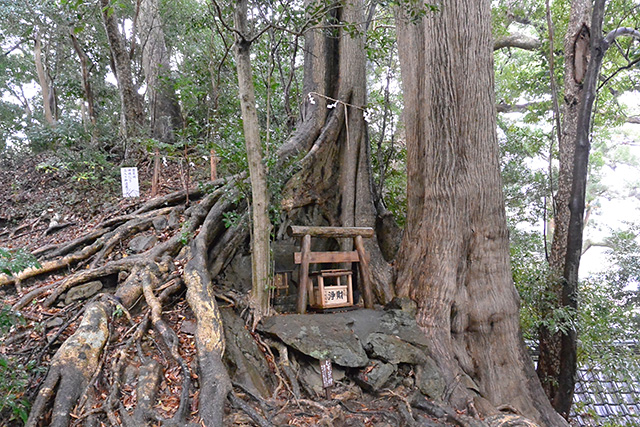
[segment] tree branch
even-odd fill
[[[640,31],[635,29],[626,27],[621,27],[623,28],[618,28],[609,32],[603,41],[607,44],[607,48],[617,37],[624,36],[629,36],[634,38],[640,42]]]
[[[610,249],[614,249],[614,246],[610,243],[605,241],[603,242],[595,242],[588,239],[584,242],[584,246],[582,250],[582,255],[584,255],[590,248],[595,247],[605,247]]]
[[[10,53],[19,48],[25,43],[29,41],[30,41],[31,37],[27,37],[23,38],[14,45],[10,47],[5,51],[1,53],[5,56],[9,56]]]
[[[218,18],[221,23],[229,32],[237,34],[242,40],[246,39],[244,34],[240,33],[236,28],[230,25],[224,20],[223,16],[222,11],[216,0],[212,0],[212,4],[213,4],[216,10]]]
[[[516,33],[506,36],[497,38],[494,42],[494,51],[496,51],[505,48],[518,48],[531,51],[539,49],[542,45],[540,40],[523,34]]]
[[[598,86],[598,91],[614,77],[620,72],[631,68],[640,62],[640,57],[632,61],[627,64],[626,66],[620,67],[607,77],[603,79],[602,83]]]
[[[560,144],[562,129],[561,116],[560,114],[558,89],[557,89],[555,72],[554,55],[554,29],[549,0],[545,0],[546,15],[549,38],[549,66],[550,86],[553,104],[553,113],[556,124],[557,143]]]
[[[522,112],[529,110],[531,108],[541,104],[540,102],[528,102],[530,103],[518,104],[513,104],[515,105],[504,103],[500,103],[496,104],[496,109],[498,113]]]

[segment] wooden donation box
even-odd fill
[[[352,274],[352,270],[341,270],[323,270],[316,272],[310,274],[312,286],[309,289],[309,303],[312,307],[321,308],[328,308],[347,307],[353,305]]]
[[[300,265],[300,282],[298,292],[297,309],[298,313],[306,313],[307,302],[314,308],[329,308],[346,307],[354,305],[352,270],[340,269],[321,270],[309,273],[309,264],[338,263],[358,263],[361,289],[365,307],[373,309],[373,299],[370,284],[370,276],[368,264],[363,242],[363,237],[372,237],[374,233],[372,228],[366,227],[313,227],[291,226],[287,229],[289,236],[302,237],[301,252],[294,253],[294,262]],[[311,236],[325,238],[354,238],[355,251],[311,252]]]

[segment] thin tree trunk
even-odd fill
[[[90,122],[94,127],[96,124],[96,120],[93,93],[90,82],[90,73],[89,69],[90,59],[80,44],[76,36],[72,27],[69,30],[70,38],[75,51],[80,61],[83,88],[85,100],[87,104],[87,108]]]
[[[254,314],[257,318],[268,313],[269,305],[268,295],[270,258],[270,237],[271,225],[268,214],[268,206],[269,202],[266,178],[266,168],[263,161],[260,133],[252,75],[250,56],[250,50],[251,44],[248,40],[247,17],[247,0],[239,0],[236,6],[235,17],[236,30],[240,33],[236,38],[235,53],[244,132],[252,191],[252,201],[251,205],[253,218],[252,249],[252,299]]]
[[[583,91],[584,70],[580,72],[586,63],[589,53],[583,44],[588,43],[590,20],[589,14],[591,2],[587,0],[572,0],[570,18],[564,41],[565,58],[564,65],[564,98],[562,128],[558,143],[559,162],[558,189],[554,199],[554,227],[549,262],[550,266],[549,289],[545,294],[548,299],[543,305],[546,309],[545,316],[552,316],[554,309],[562,307],[562,276],[564,269],[568,237],[568,229],[570,216],[569,203],[571,190],[576,136],[579,106]],[[542,324],[539,331],[539,357],[537,372],[545,392],[557,411],[563,413],[555,401],[560,389],[573,388],[572,384],[562,385],[560,381],[561,372],[562,332],[551,330]]]
[[[603,24],[605,8],[605,0],[595,0],[591,21],[591,35],[588,47],[590,54],[583,81],[583,91],[578,110],[571,192],[569,205],[570,215],[566,253],[564,263],[561,304],[575,312],[578,308],[578,275],[582,251],[586,198],[586,190],[590,149],[590,140],[591,120],[603,58],[609,47],[619,35],[628,35],[640,40],[640,31],[628,28],[618,28],[603,38]],[[554,400],[554,407],[564,416],[568,418],[573,400],[577,362],[577,331],[570,324],[567,332],[563,333],[561,338],[560,369],[558,393]]]
[[[100,0],[103,22],[107,36],[114,65],[114,70],[118,85],[121,103],[122,112],[121,113],[122,121],[121,132],[126,137],[130,137],[139,133],[140,129],[143,125],[144,119],[143,104],[133,82],[131,67],[131,62],[118,27],[114,10],[110,0]],[[125,158],[129,157],[130,153],[125,153]]]
[[[37,30],[35,34],[34,53],[34,57],[38,79],[42,91],[44,115],[47,123],[52,126],[55,126],[56,122],[52,105],[56,105],[50,101],[53,93],[46,73],[42,56],[42,43],[40,35]]]
[[[509,405],[545,426],[566,425],[549,404],[538,381],[521,337],[518,312],[518,296],[512,281],[509,260],[509,244],[499,167],[496,131],[490,1],[458,0],[438,4],[439,9],[415,24],[401,12],[398,22],[398,43],[404,88],[407,149],[408,197],[407,227],[398,257],[397,291],[400,295],[412,297],[418,305],[417,321],[432,343],[432,353],[449,388],[449,394],[431,397],[443,399],[462,410],[472,399],[478,407]]]

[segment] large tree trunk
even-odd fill
[[[126,138],[138,134],[144,122],[144,114],[142,101],[133,82],[130,59],[125,47],[123,39],[118,28],[114,7],[109,0],[100,0],[100,4],[102,12],[103,21],[114,65],[114,73],[117,79],[122,111],[121,114],[121,132]],[[125,152],[125,159],[129,154]]]
[[[558,186],[554,201],[554,229],[549,261],[550,267],[549,289],[546,294],[551,299],[544,305],[547,312],[543,315],[552,316],[552,310],[562,307],[562,276],[564,271],[570,216],[569,204],[572,182],[575,146],[577,131],[578,113],[583,93],[583,85],[589,53],[590,1],[584,0],[573,0],[571,6],[570,20],[564,40],[565,59],[564,64],[564,96],[562,128],[559,141],[559,159]],[[562,332],[550,330],[542,324],[539,333],[539,358],[537,373],[547,395],[557,411],[566,416],[569,414],[564,408],[570,407],[571,402],[564,402],[559,397],[573,390],[573,380],[566,384],[561,379],[561,367],[564,363],[562,353]]]
[[[257,112],[250,57],[250,46],[247,19],[247,0],[239,0],[236,6],[235,17],[236,29],[238,33],[236,37],[235,54],[238,77],[239,95],[242,114],[244,135],[248,161],[252,192],[251,208],[252,212],[252,238],[251,242],[252,254],[252,303],[256,320],[268,313],[269,307],[268,288],[270,284],[270,239],[271,225],[268,213],[269,201],[266,177],[266,167],[263,161],[263,152],[260,137],[260,131]]]
[[[171,76],[170,56],[166,45],[162,22],[159,11],[158,0],[142,0],[140,6],[140,16],[142,43],[142,62],[147,84],[147,94],[150,116],[151,137],[162,142],[169,143],[174,140],[174,130],[182,128],[182,118]]]
[[[499,169],[495,116],[490,2],[484,1],[458,0],[437,5],[439,9],[414,25],[401,10],[398,25],[398,35],[405,101],[405,121],[407,140],[408,201],[407,226],[398,258],[397,292],[401,295],[408,295],[418,303],[417,321],[433,344],[433,355],[450,387],[449,394],[440,397],[463,409],[473,398],[481,408],[486,401],[495,406],[509,405],[546,426],[567,425],[550,406],[538,381],[521,337],[518,312],[518,296],[512,281],[509,262],[509,245]]]
[[[175,139],[174,131],[182,128],[183,122],[171,74],[170,55],[166,45],[162,21],[160,16],[158,0],[140,0],[141,35],[142,39],[142,63],[147,85],[147,95],[150,119],[150,134],[152,138],[161,143],[172,143]],[[157,196],[160,176],[160,149],[156,147],[154,155],[154,167],[152,179],[152,197]]]
[[[297,128],[289,142],[281,147],[278,154],[283,162],[298,152],[308,152],[301,162],[302,170],[289,180],[283,194],[283,205],[291,222],[302,223],[309,221],[309,212],[315,209],[319,215],[313,215],[312,222],[338,226],[366,226],[375,227],[376,211],[373,203],[369,146],[364,115],[366,100],[365,58],[363,37],[358,34],[350,34],[342,29],[334,28],[339,33],[332,36],[320,29],[310,29],[305,36],[305,73],[303,85],[305,99]],[[373,290],[378,300],[383,303],[392,299],[394,293],[391,287],[391,269],[383,257],[375,239],[366,239],[365,243],[367,251],[371,258]],[[333,9],[327,19],[333,23],[345,22],[364,27],[365,5],[360,1],[345,3],[341,8]],[[345,251],[350,242],[339,242]]]

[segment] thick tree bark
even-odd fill
[[[236,37],[235,54],[238,77],[239,95],[242,114],[245,143],[247,153],[252,192],[252,227],[253,231],[251,244],[252,250],[252,299],[254,314],[257,318],[268,313],[269,307],[268,288],[270,284],[270,239],[271,225],[268,214],[269,199],[266,178],[266,167],[263,161],[263,155],[253,82],[250,55],[251,44],[248,40],[247,11],[247,0],[241,0],[236,4],[235,21],[236,29],[239,33]]]
[[[114,65],[114,72],[117,80],[121,103],[121,129],[122,133],[126,138],[137,134],[143,125],[144,119],[143,104],[134,84],[131,69],[131,63],[119,30],[113,5],[110,0],[100,0],[100,4],[102,12],[103,21]],[[125,158],[129,155],[125,152]]]
[[[509,262],[509,244],[499,170],[494,98],[490,3],[464,0],[438,4],[439,10],[414,25],[399,11],[398,36],[405,102],[405,121],[407,140],[408,202],[407,227],[398,258],[397,292],[410,297],[418,303],[417,321],[433,344],[433,355],[451,389],[441,398],[462,409],[471,399],[497,406],[508,404],[543,425],[554,426],[567,425],[550,406],[536,377],[519,331],[518,296],[512,281]]]
[[[362,36],[351,34],[337,28],[331,30],[341,32],[332,37],[320,29],[309,30],[305,36],[305,63],[304,92],[306,96],[298,126],[289,142],[282,147],[278,153],[283,162],[294,154],[309,150],[301,162],[302,170],[288,181],[283,196],[283,206],[292,222],[303,222],[309,207],[319,207],[322,218],[315,218],[316,225],[375,227],[376,213],[373,198],[369,145],[364,117],[364,109],[366,102],[366,89],[364,43]],[[371,280],[374,292],[378,300],[383,303],[391,300],[394,294],[390,286],[392,274],[390,267],[380,252],[376,239],[366,239],[365,244],[373,267]],[[360,1],[345,3],[341,8],[332,10],[326,20],[364,26],[365,5]],[[340,242],[343,250],[351,250],[352,241]]]
[[[151,137],[162,142],[169,143],[174,140],[174,130],[182,128],[182,118],[171,76],[171,70],[169,52],[166,45],[162,22],[159,11],[158,0],[142,0],[140,6],[140,16],[142,44],[142,60],[147,86],[147,94],[150,116]]]

